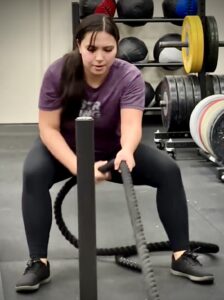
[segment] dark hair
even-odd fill
[[[87,33],[93,32],[91,39],[91,45],[94,44],[94,40],[97,32],[101,32],[103,31],[108,33],[114,37],[118,44],[119,38],[119,32],[117,27],[112,18],[106,15],[100,14],[94,14],[88,16],[82,20],[77,29],[74,39],[74,50],[64,56],[64,64],[62,70],[60,86],[60,94],[62,101],[63,105],[63,109],[62,116],[73,118],[78,116],[82,103],[82,101],[85,97],[85,89],[84,72],[82,60],[81,56],[78,50],[77,43],[81,43]]]

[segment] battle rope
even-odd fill
[[[138,204],[135,193],[130,172],[129,171],[125,162],[122,162],[120,168],[127,201],[132,224],[136,241],[136,245],[127,246],[111,248],[101,248],[97,249],[97,256],[110,256],[115,255],[115,262],[119,265],[129,268],[138,272],[143,272],[145,278],[148,295],[153,295],[154,299],[158,300],[159,297],[149,256],[149,251],[153,252],[156,251],[170,251],[171,249],[170,242],[146,243],[142,226],[140,213],[138,208]],[[62,212],[62,204],[65,197],[71,189],[76,183],[76,181],[73,177],[66,182],[57,195],[54,205],[54,211],[56,222],[63,236],[74,246],[78,249],[78,240],[68,229],[63,219]],[[219,251],[219,247],[214,244],[195,241],[190,241],[190,249],[192,250],[196,249],[196,252],[205,253],[216,253]],[[126,258],[138,254],[139,254],[141,261],[141,265]],[[108,171],[108,165],[110,169],[113,162],[109,162],[105,167],[104,171]]]

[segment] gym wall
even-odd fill
[[[38,119],[38,111],[37,106],[40,86],[44,72],[50,63],[68,51],[72,49],[71,0],[9,0],[0,0],[0,105],[0,124],[15,123],[36,123]],[[168,23],[149,23],[144,26],[135,28],[122,24],[118,24],[121,33],[121,37],[132,36],[140,37],[146,44],[149,51],[149,58],[153,60],[153,47],[158,38],[167,33],[173,32],[180,33],[181,27]],[[220,40],[224,40],[223,15],[224,4],[223,0],[206,0],[206,11],[207,15],[214,15],[218,23]],[[165,70],[161,68],[144,68],[142,71],[143,77],[155,87],[163,76],[167,74],[183,74],[183,69],[174,72]],[[224,74],[224,49],[220,47],[218,67],[215,72],[217,74]],[[162,0],[154,0],[154,16],[162,16]]]

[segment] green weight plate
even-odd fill
[[[217,66],[219,51],[219,37],[218,28],[216,20],[213,16],[207,16],[205,19],[205,37],[204,35],[205,41],[205,52],[204,67],[206,72],[214,72]]]
[[[179,131],[183,131],[187,130],[187,124],[186,120],[187,116],[187,110],[186,95],[184,83],[183,78],[182,76],[174,76],[174,77],[176,84],[178,99],[178,129]]]
[[[200,102],[202,97],[201,94],[201,89],[198,77],[195,75],[189,75],[188,78],[190,78],[192,85],[193,89],[194,101],[194,106],[195,106]]]
[[[217,117],[214,121],[212,127],[211,125],[210,134],[210,142],[213,152],[217,158],[223,162],[224,162],[224,111],[222,111]]]
[[[178,125],[178,98],[176,84],[174,77],[174,76],[167,75],[169,76],[165,76],[165,77],[161,83],[160,89],[162,97],[163,105],[161,109],[161,114],[163,126],[165,127],[167,131],[174,131],[177,129]]]

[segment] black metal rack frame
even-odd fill
[[[217,160],[215,157],[199,148],[195,143],[192,138],[190,132],[186,131],[187,132],[160,132],[158,129],[154,134],[154,141],[158,148],[162,150],[165,149],[168,154],[175,159],[176,157],[176,149],[181,148],[193,148],[197,149],[199,155],[203,156],[207,161],[211,161],[216,167],[218,179],[224,182],[224,162]],[[202,99],[206,97],[206,72],[204,64],[201,71],[198,74],[199,81],[201,89],[201,93]],[[206,11],[206,0],[202,0],[198,1],[199,6],[198,9],[198,15],[200,16],[202,23],[204,33],[206,29],[205,25]],[[179,139],[181,140],[174,140]]]
[[[200,154],[208,160],[213,162],[217,166],[217,170],[218,178],[222,181],[224,181],[224,163],[219,161],[214,157],[204,152],[196,145],[191,137],[190,132],[160,132],[159,130],[155,132],[154,139],[155,143],[160,150],[165,149],[168,154],[175,158],[176,156],[176,149],[181,148],[196,148]],[[148,19],[129,19],[114,17],[113,20],[117,23],[132,22],[161,23],[183,21],[183,18],[173,18],[155,17]],[[82,18],[80,15],[80,7],[78,2],[72,2],[72,12],[73,46],[74,49],[74,42],[75,31],[77,26]],[[156,67],[177,66],[181,67],[184,65],[181,63],[162,63],[156,62],[152,60],[147,63],[134,63],[138,67]],[[204,65],[201,70],[198,74],[199,81],[201,89],[201,94],[202,98],[206,98],[206,73]],[[198,3],[198,14],[200,17],[202,22],[203,30],[205,33],[206,4],[206,0],[199,0]],[[145,110],[147,112],[149,111],[155,115],[160,115],[161,107],[146,107]],[[179,139],[178,141],[175,139]]]
[[[184,18],[170,18],[158,17],[139,19],[130,19],[115,17],[113,17],[113,20],[117,23],[123,23],[134,22],[139,23],[137,22],[156,23],[163,23],[178,22],[182,22]],[[73,32],[73,47],[74,45],[74,38],[76,27],[79,24],[82,17],[80,14],[80,7],[78,2],[72,2],[72,16],[73,22],[72,20]],[[146,67],[173,67],[171,66],[179,67],[183,67],[183,63],[164,63],[156,62],[155,60],[151,60],[147,63],[132,63],[136,66],[141,68]],[[145,112],[151,112],[151,114],[156,115],[160,115],[161,109],[160,105],[157,107],[145,107]]]

